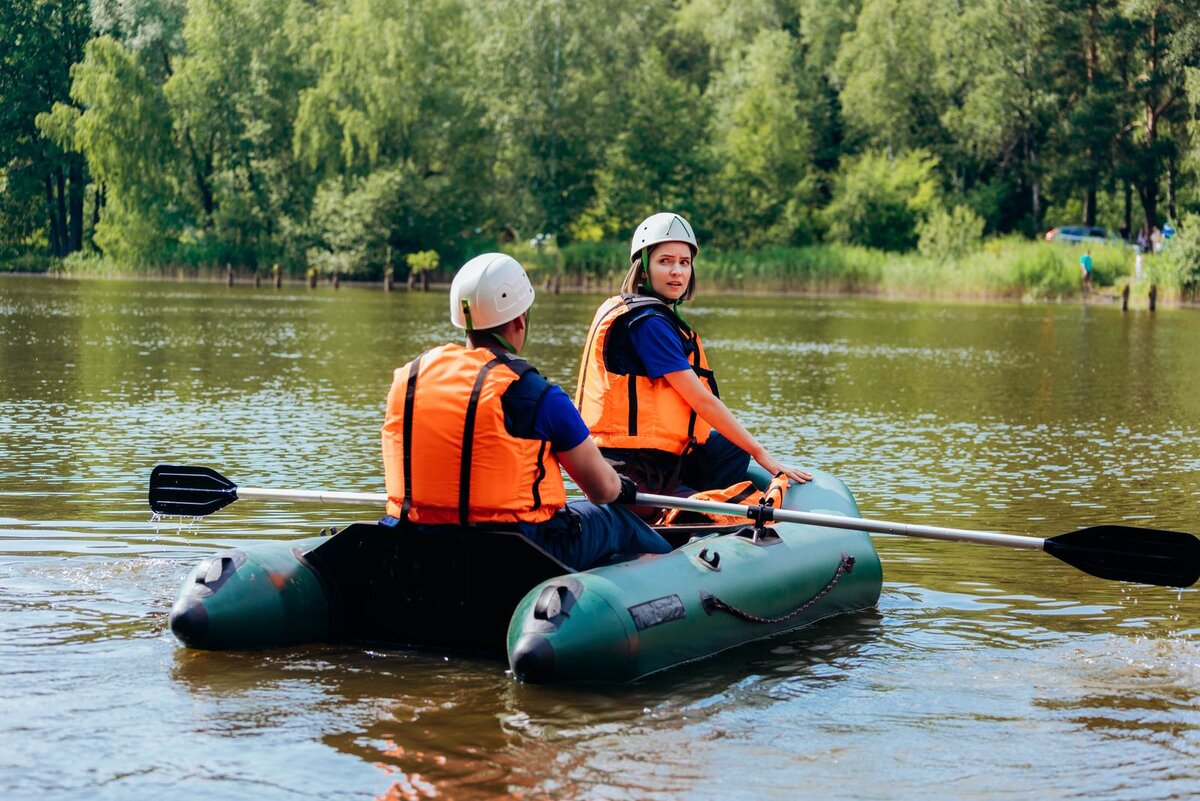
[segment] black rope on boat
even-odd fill
[[[832,591],[844,576],[852,571],[856,560],[853,555],[843,554],[839,564],[831,580],[812,598],[788,614],[773,618],[764,618],[756,616],[737,608],[706,592],[701,593],[702,604],[706,612],[711,615],[715,611],[724,611],[749,622],[764,624],[773,624],[786,621],[808,609]]]

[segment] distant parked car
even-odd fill
[[[1044,236],[1047,242],[1074,243],[1089,242],[1100,243],[1118,242],[1118,237],[1102,227],[1094,226],[1063,226],[1050,229]]]

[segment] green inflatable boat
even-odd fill
[[[874,607],[881,591],[881,563],[865,532],[787,523],[756,527],[748,523],[733,526],[679,525],[657,529],[677,547],[670,554],[642,556],[575,573],[516,533],[444,526],[434,532],[357,523],[307,539],[261,543],[217,553],[201,561],[186,578],[169,617],[172,632],[187,647],[224,650],[261,649],[332,640],[503,654],[506,648],[513,675],[527,682],[627,681],[842,613]],[[857,505],[843,483],[827,473],[814,470],[814,481],[788,490],[783,509],[858,517]],[[173,471],[204,469],[161,467],[151,482],[170,487]],[[194,472],[176,482],[180,498],[195,480]],[[766,474],[750,475],[762,489]]]

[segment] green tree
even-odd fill
[[[55,104],[69,98],[71,65],[81,57],[90,32],[90,18],[85,0],[8,0],[0,6],[0,167],[6,175],[3,203],[10,219],[22,220],[23,238],[35,234],[29,223],[35,218],[29,208],[35,204],[41,205],[46,244],[51,255],[60,256],[79,250],[83,246],[85,166],[81,155],[41,134],[36,122],[38,115],[48,113]]]
[[[1198,64],[1194,43],[1195,10],[1187,5],[1159,0],[1125,0],[1120,7],[1126,46],[1123,53],[1124,99],[1121,108],[1123,131],[1129,135],[1122,140],[1125,171],[1141,201],[1143,213],[1142,224],[1147,231],[1160,224],[1159,203],[1164,173],[1168,179],[1168,199],[1174,201],[1173,166],[1178,156],[1176,135],[1185,132],[1187,107],[1184,70]],[[1172,54],[1172,45],[1178,36],[1179,55]]]
[[[654,48],[646,50],[631,81],[624,116],[624,128],[607,148],[595,178],[596,196],[587,211],[573,227],[573,232],[579,239],[623,238],[629,235],[640,220],[658,211],[673,210],[691,218],[695,217],[697,189],[706,171],[705,148],[709,117],[706,104],[695,87],[669,74],[663,54]]]
[[[278,260],[282,247],[281,220],[304,216],[313,185],[308,172],[297,169],[292,148],[298,97],[308,78],[294,44],[298,34],[288,21],[300,18],[305,6],[293,0],[192,0],[182,32],[186,53],[173,59],[174,69],[162,88],[171,110],[174,139],[186,166],[181,182],[198,215],[199,236],[209,240],[207,252],[215,258],[253,264]],[[274,36],[264,36],[263,31],[276,31]]]
[[[109,36],[120,42],[131,52],[139,55],[150,78],[161,83],[172,73],[170,59],[184,53],[183,25],[188,12],[188,0],[90,0],[91,14],[96,34]]]
[[[832,201],[823,211],[830,238],[836,241],[893,251],[909,250],[917,244],[918,226],[938,205],[937,159],[926,151],[917,150],[893,157],[882,151],[870,151],[858,157],[847,158],[835,180]]]
[[[851,135],[851,147],[862,145],[895,153],[918,147],[939,151],[947,140],[939,120],[949,103],[942,83],[936,80],[939,61],[944,49],[949,18],[953,15],[952,0],[863,0],[854,31],[844,35],[833,65],[834,80],[840,89],[841,106]]]
[[[811,91],[803,71],[796,42],[787,31],[767,29],[758,34],[740,57],[729,59],[711,84],[708,93],[714,112],[710,159],[716,167],[704,188],[705,225],[713,227],[714,241],[743,247],[808,241],[812,234],[811,218],[816,186],[812,172],[813,134],[808,123]]]
[[[645,4],[631,0],[582,0],[569,4],[559,0],[530,0],[516,8],[506,0],[478,0],[474,5],[470,28],[484,32],[478,42],[478,63],[473,93],[486,110],[487,127],[495,134],[496,161],[487,178],[497,196],[501,218],[521,229],[562,235],[593,200],[593,177],[604,158],[606,147],[624,127],[626,88],[639,61],[636,53],[653,44],[663,28],[662,4]]]
[[[488,219],[493,194],[487,178],[491,142],[482,122],[483,112],[469,90],[476,68],[472,49],[464,45],[469,27],[462,5],[431,0],[340,0],[329,5],[315,21],[319,32],[306,56],[315,76],[311,86],[301,90],[293,152],[323,180],[308,233],[310,254],[328,253],[335,261],[345,248],[338,214],[327,209],[331,198],[345,198],[349,210],[363,215],[356,224],[369,239],[351,260],[358,271],[382,269],[388,246],[402,253],[432,248],[452,253]]]
[[[73,130],[74,145],[85,155],[93,177],[103,185],[106,201],[95,231],[96,246],[119,262],[134,263],[157,259],[169,252],[177,239],[180,222],[179,193],[175,179],[178,156],[170,137],[172,119],[160,89],[149,77],[136,56],[111,37],[100,36],[87,43],[84,59],[74,68],[71,95],[77,106],[57,104],[47,124],[61,130]]]

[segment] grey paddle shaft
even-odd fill
[[[772,510],[772,518],[779,521],[896,535],[953,541],[960,541],[1030,550],[1044,550],[1042,538],[929,526],[904,524],[835,515],[787,510]],[[236,492],[238,499],[280,500],[379,506],[386,505],[388,497],[381,493],[315,491],[237,487]],[[753,518],[758,508],[752,505],[742,505],[642,493],[637,493],[637,504],[652,506]]]
[[[772,519],[777,521],[941,540],[958,541],[1030,550],[1044,550],[1044,542],[1042,538],[918,525],[911,525],[826,514],[781,509],[772,511]],[[643,493],[637,493],[636,502],[640,505],[671,508],[753,518],[757,515],[757,506],[733,504]]]
[[[380,506],[386,505],[388,498],[386,494],[376,493],[326,491],[312,491],[281,489],[268,489],[244,487],[236,487],[236,494],[238,499],[305,501],[323,503],[337,503]]]

